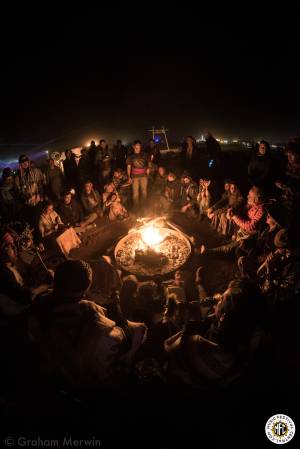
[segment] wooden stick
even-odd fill
[[[48,274],[49,272],[49,271],[47,267],[43,261],[38,250],[36,250],[36,253],[39,259],[41,264],[46,271]]]

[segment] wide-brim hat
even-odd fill
[[[21,155],[20,155],[19,159],[19,163],[23,163],[24,162],[29,161],[29,159],[27,155],[23,154]]]
[[[5,179],[9,177],[13,177],[14,175],[14,174],[11,168],[10,167],[6,167],[5,169],[4,167],[2,174],[2,178]]]
[[[267,204],[265,207],[267,213],[282,227],[284,227],[286,223],[286,214],[282,207],[278,204],[270,203],[272,204]]]

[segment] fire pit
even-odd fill
[[[119,241],[115,248],[115,258],[119,266],[124,270],[133,274],[144,276],[154,276],[158,274],[163,275],[179,269],[188,259],[191,253],[191,246],[190,242],[186,236],[172,224],[167,222],[163,216],[152,220],[146,219],[139,219],[140,225],[138,227],[131,229],[126,236]]]

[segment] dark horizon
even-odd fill
[[[83,11],[74,6],[68,14],[62,15],[52,10],[35,11],[37,17],[15,16],[13,34],[1,29],[3,59],[1,91],[1,114],[0,137],[2,143],[17,142],[45,142],[65,134],[67,130],[85,127],[91,124],[105,131],[114,130],[130,139],[141,138],[152,125],[168,127],[174,140],[188,134],[196,136],[204,130],[209,130],[219,136],[265,138],[274,142],[282,142],[300,134],[298,105],[300,92],[294,61],[299,51],[299,38],[295,27],[284,28],[283,18],[266,26],[263,20],[255,19],[248,25],[242,21],[202,22],[179,10],[178,19],[166,20],[165,14],[139,17],[123,15],[122,10],[99,10],[93,6]]]

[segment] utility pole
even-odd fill
[[[162,127],[157,129],[156,129],[153,125],[151,130],[149,130],[147,131],[152,133],[152,139],[155,140],[155,135],[158,134],[158,135],[162,134],[164,137],[166,145],[168,150],[170,149],[169,146],[166,132],[169,130],[167,129],[163,126]]]

